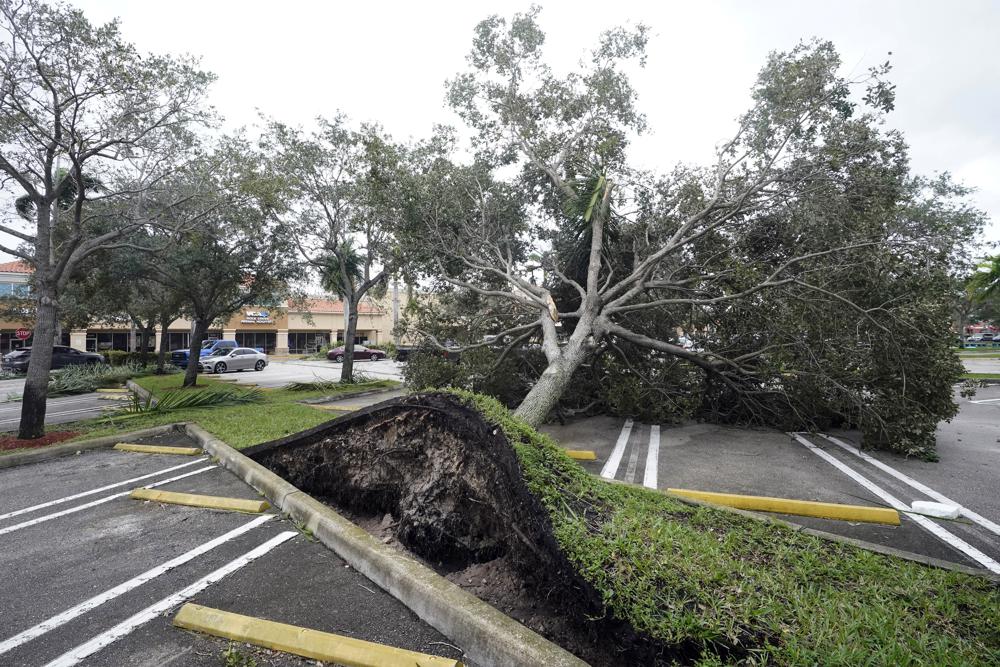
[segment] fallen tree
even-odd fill
[[[473,68],[449,82],[449,101],[474,134],[475,160],[458,163],[452,135],[444,134],[425,147],[407,235],[410,255],[441,290],[467,294],[466,307],[443,326],[459,332],[462,348],[491,347],[503,358],[531,344],[545,359],[516,406],[517,415],[535,426],[542,423],[565,395],[581,384],[580,371],[601,355],[616,354],[643,375],[671,359],[684,377],[692,368],[704,376],[705,410],[721,419],[811,428],[832,414],[864,430],[867,442],[910,454],[932,455],[936,425],[956,413],[950,390],[962,371],[950,348],[950,273],[984,219],[962,199],[968,192],[944,178],[928,179],[910,173],[905,140],[884,123],[895,102],[886,63],[855,79],[844,78],[835,47],[817,40],[769,56],[752,88],[750,108],[736,120],[735,133],[716,147],[714,163],[705,167],[680,165],[663,175],[636,167],[627,150],[646,128],[626,68],[645,59],[646,29],[607,31],[578,70],[557,75],[542,58],[544,39],[534,10],[509,21],[495,16],[479,24],[469,60]],[[418,332],[444,345],[437,329],[422,327]]]
[[[607,483],[593,477],[565,456],[552,440],[513,417],[493,399],[462,393],[415,394],[379,404],[303,432],[244,451],[306,492],[358,517],[391,517],[392,535],[412,552],[432,562],[444,575],[480,561],[506,559],[522,578],[522,595],[531,595],[532,606],[556,605],[551,614],[568,619],[569,626],[531,626],[596,665],[764,662],[771,664],[827,664],[834,654],[842,664],[994,664],[1000,655],[1000,588],[986,579],[937,569],[805,535],[741,515],[691,504],[646,489]],[[488,586],[476,592],[496,605]]]

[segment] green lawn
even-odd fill
[[[136,430],[169,423],[190,421],[197,423],[211,433],[236,448],[243,448],[285,436],[332,419],[340,413],[321,410],[299,403],[303,399],[334,395],[344,395],[381,388],[390,388],[399,385],[393,381],[382,380],[352,385],[339,385],[330,390],[318,391],[291,391],[283,389],[263,389],[263,402],[229,406],[180,410],[124,418],[109,416],[59,426],[68,430],[78,430],[82,432],[78,439],[90,438]],[[163,376],[149,376],[137,379],[136,383],[157,395],[170,390],[179,390],[183,379],[183,373]],[[225,386],[230,384],[199,376],[197,387],[183,391],[199,391],[209,387]]]
[[[970,380],[1000,380],[1000,373],[964,373],[962,376],[963,379]]]

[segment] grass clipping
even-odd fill
[[[663,647],[656,662],[711,665],[732,663],[853,665],[871,664],[1000,665],[1000,587],[984,579],[930,567],[797,533],[789,529],[715,509],[688,505],[654,491],[604,482],[584,472],[550,439],[516,419],[495,400],[465,392],[453,392],[503,431],[516,452],[528,487],[539,498],[550,515],[556,539],[579,574],[601,594],[607,612]]]

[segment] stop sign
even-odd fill
[[[16,329],[15,336],[20,340],[26,340],[31,337],[31,330],[23,328]]]

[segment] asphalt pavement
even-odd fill
[[[131,488],[154,484],[160,489],[231,497],[260,499],[256,491],[205,457],[138,454],[95,449],[75,456],[0,471],[0,660],[0,664],[13,667],[42,665],[143,666],[184,665],[217,667],[229,642],[174,628],[170,622],[181,602],[189,601],[232,612],[288,623],[437,655],[460,658],[462,652],[400,603],[282,517],[267,513],[261,516],[132,500],[126,495]],[[265,650],[241,647],[241,652],[255,657],[259,665],[298,665],[316,663]],[[186,437],[173,434],[143,441],[153,444],[193,445]]]
[[[940,425],[937,438],[940,462],[929,463],[882,452],[864,452],[872,457],[868,461],[854,453],[862,441],[858,432],[830,432],[836,441],[816,435],[792,435],[768,429],[745,429],[705,424],[675,425],[645,424],[607,417],[590,418],[542,428],[568,449],[594,450],[598,460],[580,462],[592,474],[658,489],[675,488],[871,506],[909,506],[915,500],[940,501],[934,493],[974,512],[983,522],[963,517],[955,521],[935,520],[903,514],[901,527],[782,515],[787,521],[928,556],[1000,573],[1000,385],[981,389],[971,401],[955,395],[961,409],[954,421]]]
[[[262,387],[273,388],[280,387],[294,381],[304,382],[318,380],[339,381],[343,364],[317,359],[293,359],[291,360],[272,360],[264,370],[259,372],[253,370],[227,373],[220,377],[242,384],[255,384]],[[359,360],[354,361],[354,373],[361,373],[375,380],[401,380],[403,365],[387,358],[379,361]]]
[[[105,409],[112,408],[116,405],[105,395],[98,393],[89,393],[77,395],[51,398],[47,401],[46,424],[57,424],[76,421],[100,416]],[[0,432],[15,430],[19,425],[22,406],[20,400],[3,400],[5,394],[0,394]]]

